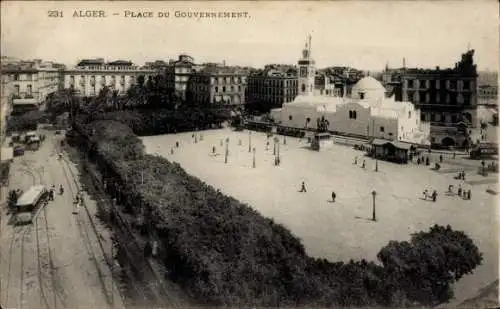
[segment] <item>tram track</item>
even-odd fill
[[[113,283],[109,289],[106,284],[106,276],[103,272],[100,265],[91,241],[91,234],[93,234],[100,248],[100,250],[108,267],[110,266],[110,261],[106,258],[106,254],[102,243],[100,239],[100,235],[85,202],[81,203],[88,219],[88,225],[79,215],[77,205],[75,208],[76,221],[78,228],[85,250],[94,264],[99,280],[101,292],[105,298],[108,307],[114,307],[114,298]],[[79,192],[77,179],[69,165],[66,158],[61,158],[59,161],[68,185],[68,189],[71,196],[75,196]],[[110,268],[111,278],[113,280],[112,270]]]
[[[46,309],[54,309],[58,308],[57,299],[65,308],[65,296],[60,294],[55,274],[55,266],[52,258],[51,237],[49,232],[49,228],[47,216],[47,203],[44,202],[44,204],[39,206],[38,212],[34,218],[33,223],[35,234],[35,246],[36,254],[33,255],[37,269],[37,277],[39,286],[40,296],[42,303]],[[38,183],[46,186],[46,183],[39,169],[33,168],[24,160],[23,164],[27,170],[33,177],[36,182],[35,172],[38,177]],[[50,287],[45,279],[45,275],[46,271],[44,265],[48,268]],[[49,301],[49,294],[52,294],[51,303]],[[45,244],[42,249],[41,243]],[[40,227],[40,221],[43,221]]]
[[[142,256],[138,256],[131,253],[128,244],[135,248],[134,252],[143,252],[143,249],[139,244],[133,231],[128,221],[124,219],[113,201],[99,184],[98,176],[91,172],[86,173],[92,178],[93,186],[95,189],[95,193],[99,198],[99,200],[108,202],[106,204],[110,205],[110,211],[113,215],[113,225],[116,229],[114,231],[119,233],[126,241],[122,242],[118,240],[117,245],[123,250],[129,263],[132,267],[132,271],[137,273],[144,274],[146,272],[150,279],[153,279],[153,282],[149,281],[143,283],[147,286],[147,290],[142,287],[139,291],[134,287],[133,289],[141,295],[144,300],[148,301],[147,305],[151,306],[154,304],[159,307],[166,306],[173,308],[178,307],[173,302],[172,298],[155,271],[149,260]],[[144,265],[140,270],[136,263],[138,261],[144,261]],[[140,285],[133,279],[130,283],[134,286]],[[138,278],[135,274],[134,278],[144,282],[144,278]],[[145,293],[146,290],[150,292]]]

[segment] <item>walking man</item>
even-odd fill
[[[305,185],[305,182],[303,181],[302,180],[301,189],[299,192],[307,192]]]
[[[364,170],[366,165],[364,164],[366,163],[364,159],[362,165],[362,167]]]
[[[334,191],[332,191],[332,196],[331,194],[332,198],[332,202],[335,202],[336,198],[336,195]]]
[[[440,163],[444,162],[443,161],[443,157],[441,153],[439,156]]]
[[[437,196],[437,192],[435,189],[432,194],[432,198],[433,202],[436,202]]]

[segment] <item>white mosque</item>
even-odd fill
[[[301,58],[298,62],[299,74],[298,81],[299,93],[293,102],[283,104],[282,108],[271,110],[271,117],[277,123],[284,126],[299,128],[317,128],[317,120],[323,118],[328,121],[328,131],[374,138],[378,138],[429,145],[430,123],[421,122],[420,111],[410,102],[398,102],[392,97],[386,97],[386,90],[377,80],[370,76],[362,78],[352,89],[350,98],[344,97],[323,95],[314,89],[315,63],[311,56],[311,36],[309,41],[306,45]]]

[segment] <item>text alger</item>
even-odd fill
[[[125,17],[138,18],[152,18],[153,16],[153,12],[147,12],[149,11],[143,12],[134,12],[127,10],[125,10],[124,15],[125,13]]]
[[[96,18],[105,18],[106,16],[105,11],[101,10],[75,10],[73,14],[73,17],[77,17]]]

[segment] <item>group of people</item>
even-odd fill
[[[429,190],[425,189],[423,193],[423,197],[425,200],[430,199],[434,202],[436,202],[437,198],[438,195],[436,190],[433,190],[431,194],[429,194]]]
[[[361,168],[365,169],[366,167],[366,161],[364,160],[363,159]],[[358,159],[357,155],[354,159],[353,164],[356,165],[358,164]]]
[[[466,190],[461,187],[463,186],[459,185],[457,189],[457,194],[458,196],[463,198],[464,199],[470,200],[471,198],[471,189]],[[454,194],[453,189],[454,186],[453,185],[449,185],[448,188],[448,193],[450,194]]]
[[[49,201],[53,201],[54,199],[55,185],[53,184],[49,190],[48,193],[48,199]],[[64,186],[63,188],[62,183],[59,187],[59,195],[63,195],[64,191]]]
[[[301,184],[301,190],[300,188],[299,192],[305,192],[303,193],[307,192],[306,185],[305,187],[305,183],[303,180]],[[333,190],[331,194],[332,202],[335,202],[336,198],[336,194]]]

